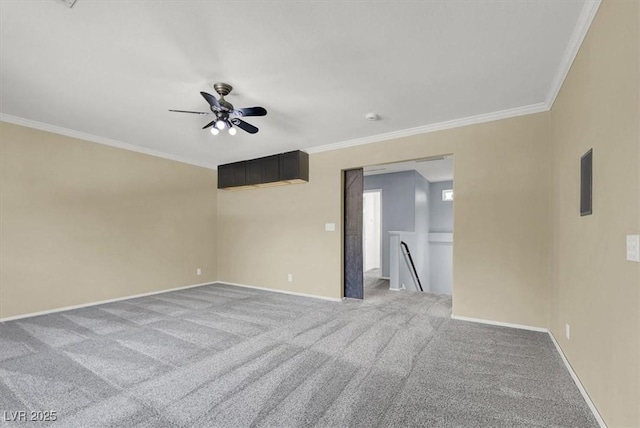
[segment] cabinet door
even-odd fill
[[[233,178],[233,187],[240,186],[244,186],[246,183],[246,162],[239,162],[233,164],[232,172]]]
[[[308,164],[309,160],[307,153],[299,151],[288,152],[280,154],[280,180],[301,180],[308,181],[309,177],[309,168]]]
[[[246,162],[238,162],[235,163],[218,166],[218,188],[220,189],[245,185],[246,181],[246,168],[245,166]]]
[[[263,158],[262,167],[263,165],[262,176],[262,183],[271,183],[276,182],[280,180],[280,163],[278,155],[274,155]]]
[[[271,183],[279,181],[279,160],[278,155],[270,156],[246,161],[246,185],[255,185],[267,183]]]
[[[233,181],[232,166],[230,163],[225,165],[218,165],[218,188],[221,189],[233,186]]]
[[[246,185],[255,185],[263,183],[263,164],[262,159],[254,159],[246,162]]]
[[[279,159],[279,164],[280,168],[279,175],[280,180],[289,180],[296,179],[298,174],[298,152],[289,152],[280,154]]]

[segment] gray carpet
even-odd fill
[[[594,427],[598,426],[546,334],[450,320],[451,297],[423,293],[389,292],[384,281],[373,282],[365,289],[365,301],[332,302],[223,285],[212,285],[0,324],[0,413],[2,426],[127,427],[352,427],[483,427]],[[57,422],[20,423],[3,420],[14,411],[57,411]]]

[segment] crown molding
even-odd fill
[[[307,153],[312,154],[351,147],[444,130],[548,111],[551,109],[568,74],[600,5],[602,0],[587,0],[584,4],[560,64],[544,102],[483,114],[472,116],[401,130],[314,147],[304,149]],[[0,120],[11,123],[101,144],[171,160],[215,170],[218,166],[205,162],[200,162],[171,154],[111,139],[18,117],[0,113]]]
[[[549,110],[552,108],[583,42],[594,18],[601,3],[601,0],[587,0],[584,4],[581,12],[560,64],[545,100]]]
[[[391,132],[341,142],[305,149],[305,151],[311,154],[340,149],[372,143],[422,134],[488,122],[525,115],[548,111],[547,103],[542,102],[540,103],[509,109],[457,119]]]
[[[568,74],[600,5],[602,0],[587,0],[584,4],[560,64],[544,102],[490,113],[473,116],[417,127],[381,134],[310,148],[305,150],[310,154],[318,153],[372,143],[460,127],[542,112],[551,110],[557,96]]]
[[[215,170],[217,166],[204,162],[198,162],[179,156],[147,148],[140,146],[87,133],[44,123],[2,113],[0,113],[0,121],[53,133],[118,148],[140,153],[152,156]]]

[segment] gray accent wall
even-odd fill
[[[453,181],[443,181],[430,183],[430,204],[429,208],[430,220],[430,224],[429,228],[430,232],[453,232],[453,202],[448,202],[442,201],[442,191],[448,189],[453,189]]]
[[[415,240],[414,245],[410,245],[410,250],[415,263],[417,272],[424,290],[425,291],[430,291],[429,283],[430,281],[430,260],[428,236],[430,224],[430,182],[425,179],[421,174],[415,172]]]
[[[389,231],[415,231],[415,185],[416,175],[415,171],[404,171],[395,173],[366,176],[364,178],[364,191],[369,190],[382,189],[382,236],[382,276],[389,277],[390,243],[390,238]]]
[[[431,292],[442,294],[452,294],[452,276],[453,242],[435,242],[431,241],[429,244],[429,280]],[[430,219],[429,232],[453,233],[453,206],[454,202],[448,202],[442,201],[442,190],[453,188],[453,181],[446,181],[442,182],[430,183],[429,213]]]

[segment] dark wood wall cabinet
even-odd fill
[[[246,162],[237,162],[229,164],[218,166],[218,188],[223,188],[243,186],[246,185]]]
[[[307,153],[298,150],[260,158],[227,164],[218,166],[218,189],[237,189],[259,187],[308,182],[309,178],[309,157]]]

